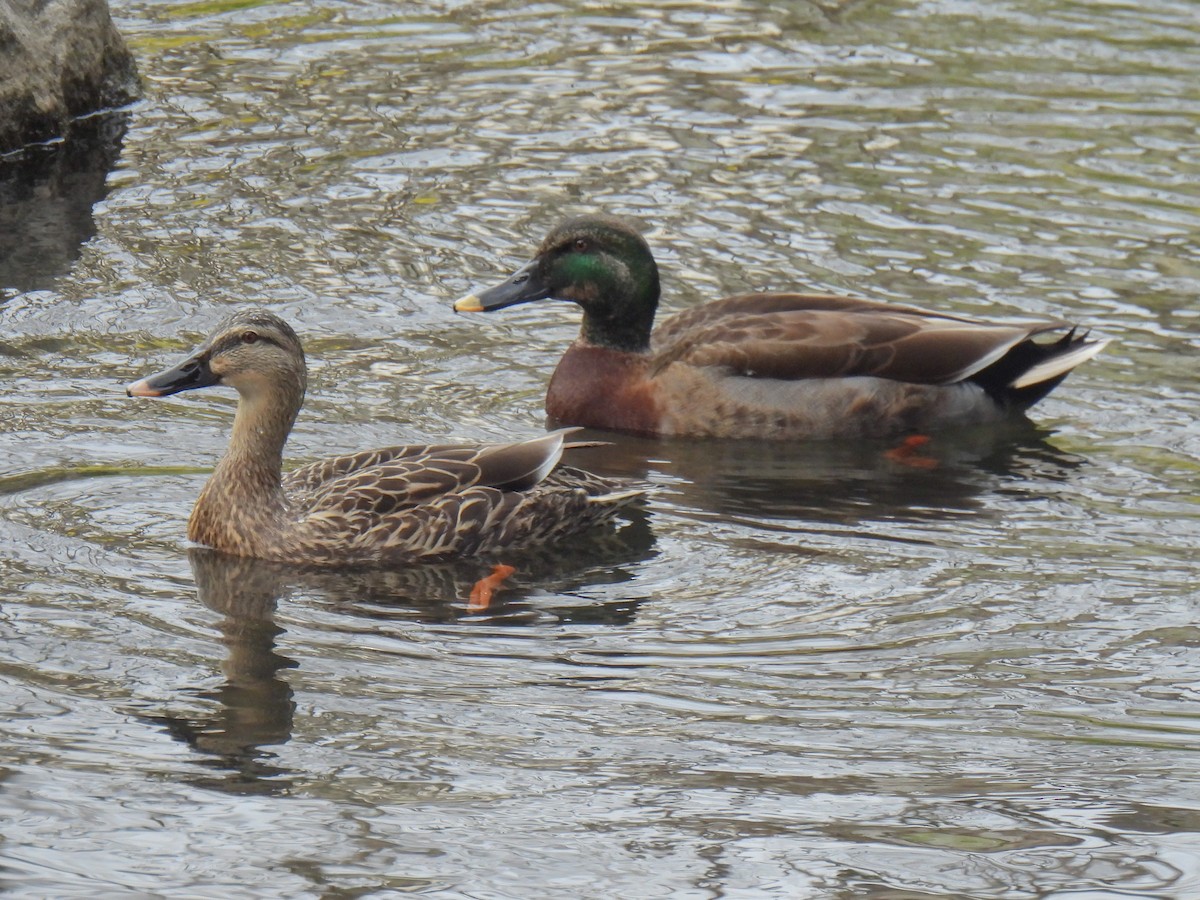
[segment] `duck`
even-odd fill
[[[283,473],[283,449],[301,409],[307,386],[306,358],[298,335],[284,320],[269,311],[249,307],[225,318],[202,344],[178,364],[126,386],[129,397],[160,397],[223,384],[239,394],[229,446],[201,491],[187,524],[190,541],[231,555],[315,566],[366,564],[401,565],[483,555],[506,549],[565,540],[614,518],[620,509],[645,493],[640,488],[560,464],[564,451],[583,445],[567,440],[577,429],[567,428],[511,443],[399,445],[331,457]]]
[[[553,423],[654,436],[786,440],[890,437],[993,422],[1019,414],[1047,395],[1074,368],[1099,353],[1106,344],[1064,321],[1002,324],[864,299],[820,293],[755,292],[707,302],[675,314],[654,328],[660,297],[659,271],[649,245],[631,224],[609,215],[593,214],[569,219],[551,230],[532,259],[500,284],[459,298],[453,305],[456,312],[485,312],[542,300],[570,301],[582,308],[582,331],[559,361],[547,389],[545,410]]]

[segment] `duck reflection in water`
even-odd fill
[[[205,756],[204,766],[226,774],[194,779],[201,786],[233,793],[271,794],[289,789],[289,774],[269,748],[291,740],[296,706],[293,689],[282,673],[299,664],[276,648],[276,641],[286,630],[275,621],[279,601],[305,597],[327,602],[338,612],[361,620],[357,625],[347,621],[347,634],[362,632],[364,618],[371,630],[385,633],[398,624],[476,622],[484,618],[468,607],[467,599],[481,569],[479,560],[468,560],[395,569],[367,568],[341,569],[306,568],[226,554],[194,546],[188,552],[201,604],[222,616],[217,626],[227,653],[222,665],[223,684],[195,695],[213,704],[206,714],[186,716],[165,714],[147,718]],[[600,590],[632,581],[630,564],[656,555],[646,511],[634,508],[624,526],[575,547],[537,548],[520,554],[518,570],[487,610],[485,622],[513,626],[553,623],[628,624],[646,597],[632,597],[620,590]]]
[[[207,756],[206,766],[230,773],[226,778],[197,778],[199,784],[236,793],[273,793],[287,788],[286,771],[271,762],[273,754],[261,748],[285,743],[291,739],[295,706],[291,685],[279,675],[280,671],[297,666],[295,661],[277,652],[274,641],[283,631],[273,618],[284,585],[283,567],[219,553],[205,548],[191,548],[188,553],[201,603],[223,617],[217,626],[228,653],[221,667],[226,680],[217,688],[197,693],[201,699],[216,702],[210,713],[197,716],[162,715],[150,717],[172,735]]]
[[[603,437],[607,445],[579,450],[578,464],[605,476],[633,478],[658,485],[657,495],[674,505],[720,515],[841,525],[885,521],[939,520],[988,514],[996,492],[1042,493],[1047,482],[1064,483],[1086,460],[1055,446],[1052,431],[1023,418],[1011,421],[934,434],[924,442],[907,445],[896,440],[814,441],[790,444],[750,441],[697,441],[640,437],[588,430],[580,433],[580,439]]]
[[[314,599],[352,617],[443,624],[477,621],[482,611],[472,608],[469,599],[473,588],[492,560],[485,557],[394,568],[370,566],[332,568],[286,564],[231,555],[195,546],[188,551],[202,604],[229,617],[221,628],[228,638],[227,626],[241,629],[270,620],[278,601],[286,597]],[[647,511],[638,507],[625,510],[620,527],[588,534],[586,541],[549,547],[538,546],[503,552],[503,560],[515,564],[516,571],[504,584],[485,613],[489,623],[518,626],[551,621],[620,624],[630,621],[642,599],[621,594],[609,602],[593,598],[577,605],[570,600],[576,594],[597,593],[599,588],[632,582],[631,566],[658,554]]]

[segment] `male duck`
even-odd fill
[[[552,541],[612,518],[618,508],[641,493],[623,484],[568,467],[557,467],[571,428],[517,443],[485,445],[396,446],[326,459],[282,475],[282,450],[303,402],[306,385],[305,357],[298,337],[283,320],[263,310],[246,310],[228,317],[197,350],[176,366],[129,385],[129,396],[158,397],[223,383],[238,390],[239,398],[229,449],[200,494],[188,524],[189,539],[230,554],[304,564],[405,563],[479,554],[511,546]]]
[[[675,314],[651,333],[660,294],[657,267],[646,241],[631,226],[610,216],[592,215],[567,221],[548,234],[535,258],[502,284],[456,301],[457,312],[487,311],[541,299],[572,300],[584,310],[581,335],[564,354],[551,380],[546,400],[546,413],[559,423],[658,435],[783,439],[875,436],[992,421],[1023,410],[1042,398],[1075,367],[1098,353],[1107,342],[1090,339],[1062,321],[1007,326],[870,301],[820,294],[756,293],[733,296]],[[1056,341],[1035,343],[1034,335],[1065,331]]]

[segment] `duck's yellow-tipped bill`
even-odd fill
[[[453,307],[456,312],[489,312],[515,305],[550,298],[551,292],[544,286],[542,273],[539,271],[540,257],[529,262],[501,284],[463,296],[455,302]]]
[[[486,310],[479,297],[474,294],[468,294],[455,301],[454,306],[454,311],[459,312],[482,312]]]

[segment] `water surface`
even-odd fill
[[[148,98],[104,133],[87,166],[30,156],[4,247],[55,247],[9,259],[0,291],[0,651],[0,884],[13,896],[723,897],[1183,897],[1200,895],[1200,798],[1193,745],[1200,734],[1196,357],[1200,284],[1200,43],[1191,2],[1125,2],[599,3],[113,0],[114,14],[139,58]],[[248,302],[268,304],[298,327],[310,355],[310,396],[289,450],[296,459],[403,439],[498,439],[539,433],[544,383],[579,321],[568,306],[521,307],[488,317],[453,317],[449,301],[516,268],[562,216],[595,208],[640,221],[660,259],[667,310],[745,289],[812,287],[1001,318],[1060,316],[1096,329],[1114,343],[1014,427],[940,436],[926,450],[935,468],[898,465],[877,444],[798,447],[618,440],[581,461],[653,485],[649,505],[610,537],[512,561],[521,570],[487,615],[466,610],[472,563],[392,573],[305,573],[188,549],[183,533],[189,507],[225,442],[233,398],[220,392],[132,402],[120,388],[192,347],[223,315]]]

